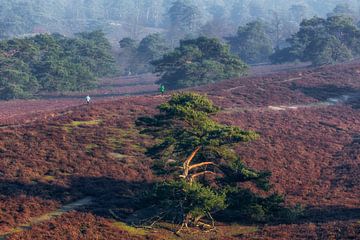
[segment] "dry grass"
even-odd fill
[[[122,222],[116,222],[112,224],[112,226],[118,229],[123,230],[127,232],[131,235],[138,236],[145,236],[149,233],[147,231],[141,228],[136,228],[128,225]]]
[[[67,124],[66,123],[63,127],[66,132],[71,132],[74,128],[82,126],[94,126],[98,125],[102,123],[102,120],[91,120],[87,121],[72,121],[71,123]]]

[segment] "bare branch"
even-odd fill
[[[200,146],[196,148],[186,160],[183,165],[184,167],[184,174],[182,174],[186,177],[188,176],[189,168],[191,162],[196,155],[199,151],[201,148]]]
[[[189,171],[195,168],[202,167],[200,166],[213,165],[217,165],[215,163],[211,162],[204,162],[196,164],[195,164],[191,166],[189,166]]]

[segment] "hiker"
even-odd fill
[[[89,95],[87,97],[86,95],[86,100],[87,104],[89,104],[91,99]]]
[[[164,94],[165,90],[165,86],[162,84],[161,83],[159,90],[162,96]]]

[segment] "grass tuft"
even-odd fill
[[[55,176],[47,175],[46,175],[41,178],[41,179],[45,181],[54,181],[55,180]]]
[[[74,121],[69,124],[66,124],[73,127],[75,127],[82,126],[97,125],[101,123],[103,121],[99,120],[91,120],[89,121]]]
[[[229,234],[231,236],[239,236],[245,234],[254,233],[258,231],[258,228],[253,226],[239,226],[236,225],[232,226],[227,229],[226,230],[227,234]]]
[[[110,155],[110,156],[114,158],[120,160],[130,156],[118,153],[113,152],[108,154]]]
[[[91,126],[98,125],[103,122],[101,121],[103,120],[91,120],[87,121],[72,121],[71,123],[63,125],[65,126],[63,127],[66,132],[71,132],[72,129],[76,127],[83,126]]]
[[[143,236],[147,235],[147,231],[141,228],[136,228],[128,225],[122,222],[116,222],[111,225],[116,228],[127,232],[132,235],[138,235]]]
[[[89,154],[92,154],[95,149],[99,147],[97,144],[87,144],[85,147],[85,152]]]

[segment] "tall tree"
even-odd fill
[[[272,44],[270,38],[266,32],[265,26],[262,22],[258,21],[254,21],[249,23],[244,26],[239,28],[236,36],[227,38],[231,46],[231,50],[236,54],[243,60],[248,63],[252,64],[257,63],[264,62],[268,61],[268,59],[272,52]]]
[[[151,64],[152,61],[159,59],[165,54],[168,49],[166,42],[160,34],[156,33],[157,34],[150,34],[145,37],[138,43],[134,40],[130,38],[125,38],[120,41],[120,46],[122,50],[119,59],[123,72],[123,74],[137,74],[153,72],[154,68]]]
[[[320,65],[331,64],[339,62],[343,62],[352,58],[352,54],[350,50],[340,40],[334,36],[326,35],[327,36],[320,37],[315,40],[309,45],[305,51],[307,51],[309,56],[308,57],[312,62],[316,66]]]
[[[151,62],[155,67],[155,72],[161,77],[158,83],[165,85],[168,89],[172,89],[195,86],[210,83],[229,78],[243,76],[246,72],[247,66],[237,57],[231,54],[227,45],[222,45],[218,39],[210,39],[203,37],[190,40],[182,40],[179,47],[178,47],[172,52],[165,54],[161,59]]]
[[[319,65],[345,61],[349,59],[353,56],[359,56],[360,52],[359,51],[360,31],[354,24],[351,18],[343,16],[335,16],[325,19],[315,17],[309,20],[305,20],[301,23],[299,31],[288,40],[290,47],[279,50],[272,56],[272,60],[276,62],[293,61],[297,59],[301,61],[310,61],[315,65]]]
[[[269,33],[269,35],[272,40],[273,44],[275,48],[279,48],[283,47],[284,44],[287,38],[288,38],[294,33],[297,31],[298,27],[296,23],[292,23],[288,20],[288,16],[281,12],[273,10],[269,11],[270,16]]]
[[[136,51],[138,46],[137,42],[133,39],[128,37],[120,40],[119,43],[121,50],[118,61],[123,75],[130,75],[136,72],[135,64],[134,62],[136,58]]]
[[[168,48],[165,41],[160,34],[150,34],[141,40],[138,47],[136,51],[136,72],[139,73],[152,72],[154,67],[150,64],[151,62],[161,58],[166,52]]]
[[[0,99],[8,100],[18,98],[28,98],[32,96],[34,92],[38,91],[39,85],[34,76],[32,75],[31,70],[27,64],[20,60],[12,57],[5,53],[0,53]]]
[[[202,36],[219,38],[221,39],[225,37],[225,36],[229,36],[233,31],[233,27],[229,22],[225,7],[221,5],[213,5],[208,8],[209,12],[212,16],[211,20],[210,20],[203,25],[200,30],[200,35]]]
[[[170,22],[169,37],[172,41],[172,46],[176,45],[179,40],[187,36],[194,36],[200,26],[200,12],[198,8],[194,5],[192,5],[189,1],[185,0],[176,0],[172,5],[168,11],[168,15]]]
[[[138,55],[141,61],[148,63],[152,61],[160,58],[164,55],[167,50],[165,39],[163,39],[161,35],[157,33],[155,34],[151,34],[142,39],[137,49]]]

